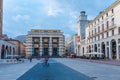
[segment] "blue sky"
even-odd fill
[[[31,29],[58,29],[62,30],[62,31],[66,37],[67,38],[76,33],[77,33],[77,26],[78,16],[80,15],[80,11],[86,11],[87,16],[88,14],[88,19],[91,20],[95,18],[99,13],[99,12],[104,10],[105,9],[114,2],[116,1],[114,0],[2,0],[4,1],[3,22],[3,33],[9,35],[7,36],[13,38],[19,35],[23,35],[27,34],[27,32]]]

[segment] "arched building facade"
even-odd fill
[[[120,14],[119,16],[120,12],[120,1],[118,0],[116,2],[111,5],[111,6],[106,9],[92,21],[86,25],[86,30],[85,28],[86,32],[86,42],[85,46],[87,47],[87,51],[86,52],[90,53],[95,52],[104,54],[102,56],[98,55],[96,56],[99,56],[103,58],[106,58],[115,60],[119,60],[120,58]]]
[[[15,55],[16,53],[16,49],[15,45],[6,41],[2,40],[0,40],[0,59],[5,59],[10,58],[7,56],[11,56],[11,57]]]

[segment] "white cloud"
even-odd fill
[[[42,28],[38,25],[34,25],[36,26],[31,27],[31,29],[40,29]]]
[[[65,37],[65,39],[68,39],[70,36],[70,34],[64,33]]]
[[[79,17],[77,16],[79,12],[75,11],[70,11],[69,15],[73,18],[71,19],[77,19]]]
[[[47,14],[49,15],[47,16],[56,16],[64,11],[60,9],[55,9],[51,7],[49,7],[48,10]]]
[[[22,15],[18,14],[18,15],[12,17],[13,20],[17,22],[22,21],[20,20],[25,20],[26,21],[30,19],[30,16],[28,15]]]
[[[39,3],[43,6],[42,11],[44,11],[44,13],[48,16],[54,16],[54,17],[64,12],[64,10],[61,6],[63,5],[61,4],[56,0],[51,0],[53,1],[49,0],[45,1],[46,0],[40,0]]]

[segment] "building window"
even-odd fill
[[[112,37],[114,34],[114,30],[112,30]]]
[[[107,31],[107,36],[108,38],[109,34]]]
[[[109,42],[107,42],[107,46],[109,46]]]
[[[98,32],[100,32],[100,25],[98,28]]]
[[[93,39],[92,37],[92,41],[93,43]]]
[[[100,44],[98,44],[98,47],[100,47]]]
[[[96,26],[96,21],[95,24]]]
[[[102,40],[104,37],[104,32],[102,35]]]
[[[99,23],[99,18],[98,21]]]
[[[114,9],[112,9],[112,13],[114,13]]]
[[[44,39],[44,42],[48,42],[48,39]]]
[[[112,18],[112,26],[114,26],[114,18]]]
[[[109,27],[109,21],[106,22],[107,30]]]
[[[120,34],[120,26],[118,29],[118,34]]]
[[[100,35],[98,35],[98,40],[100,40]]]
[[[108,17],[108,13],[106,13],[107,18]]]
[[[93,34],[93,29],[92,31],[92,36]]]
[[[92,53],[93,51],[93,44],[92,46]]]
[[[118,44],[120,44],[120,39],[118,39]]]
[[[34,48],[39,48],[39,44],[34,44]]]
[[[103,17],[102,15],[102,19],[103,21]]]
[[[98,40],[100,40],[100,35],[98,35]]]
[[[95,29],[95,35],[96,33],[96,27]]]
[[[58,42],[57,39],[53,39],[53,42]]]
[[[102,24],[102,31],[104,31],[104,24]]]

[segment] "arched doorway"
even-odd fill
[[[117,58],[116,47],[116,42],[113,38],[113,40],[111,40],[111,51],[112,59],[116,59]]]
[[[119,61],[120,59],[120,39],[118,39],[118,49]]]
[[[12,52],[11,47],[10,45],[10,51],[9,52],[11,56],[11,50]]]
[[[103,53],[102,57],[105,58],[106,57],[105,54],[105,44],[106,43],[102,42],[101,47],[101,52]]]
[[[84,46],[82,50],[83,54],[84,56]]]
[[[5,45],[2,45],[1,52],[1,59],[4,59],[5,57]]]
[[[89,44],[89,51],[91,54],[91,46]]]
[[[8,47],[7,45],[5,51],[6,55],[5,53],[6,58],[8,58],[8,50],[9,52]]]
[[[119,54],[119,60],[120,58],[120,45],[118,48],[119,52],[118,50]]]
[[[97,44],[95,44],[94,47],[95,52],[97,52]]]
[[[13,48],[13,55],[15,55],[15,48]]]

